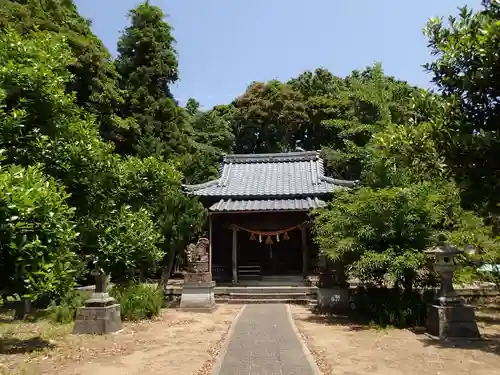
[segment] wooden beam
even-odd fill
[[[238,282],[237,265],[237,228],[233,226],[232,231],[232,268],[233,282],[236,283]]]
[[[213,239],[212,228],[212,215],[213,214],[209,213],[209,268],[208,268],[210,273],[212,273],[212,243]]]
[[[309,257],[307,243],[307,229],[305,226],[301,226],[301,233],[302,253],[302,272],[304,277],[306,277],[308,273],[308,263]]]

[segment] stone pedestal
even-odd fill
[[[85,306],[78,308],[75,320],[75,325],[73,331],[74,334],[103,334],[115,332],[122,328],[122,323],[120,313],[120,305],[116,303],[115,299],[109,296],[106,285],[106,274],[98,274],[96,277],[96,287],[95,291],[90,298],[85,302]]]
[[[330,311],[336,311],[340,312],[349,310],[349,284],[343,281],[342,273],[337,270],[329,270],[321,273],[318,282],[317,294],[318,308]]]
[[[204,311],[209,312],[213,311],[216,307],[214,293],[215,281],[186,281],[184,284],[181,297],[180,310],[189,311]]]
[[[324,309],[334,311],[338,311],[340,312],[349,310],[349,292],[348,287],[340,286],[332,286],[327,288],[317,287],[317,307],[320,309]]]
[[[214,293],[215,282],[212,279],[209,251],[209,241],[205,238],[200,238],[196,246],[192,245],[188,246],[187,252],[188,264],[188,271],[184,275],[184,282],[180,305],[180,310],[199,311],[205,311],[210,312],[216,307]]]
[[[122,326],[120,311],[120,305],[115,303],[111,305],[99,307],[84,306],[78,309],[76,314],[75,325],[73,331],[74,334],[105,334],[115,332],[121,330]]]
[[[431,335],[438,337],[441,339],[456,338],[480,338],[480,333],[477,326],[474,309],[472,306],[462,305],[451,306],[429,305],[427,311],[427,332]]]

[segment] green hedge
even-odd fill
[[[352,300],[356,312],[362,317],[368,320],[372,323],[382,326],[394,326],[399,328],[421,326],[425,324],[427,308],[427,304],[432,301],[433,296],[432,292],[422,294],[416,291],[405,293],[402,289],[394,288],[370,287],[359,287],[351,292]]]

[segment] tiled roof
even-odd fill
[[[318,196],[330,193],[337,189],[342,189],[354,186],[355,181],[338,180],[324,176],[323,160],[319,157],[319,152],[297,152],[273,154],[233,155],[225,156],[221,166],[221,178],[198,185],[183,185],[184,190],[191,194],[202,196],[243,198],[244,197],[260,197],[277,198]]]
[[[254,200],[234,200],[230,199],[226,200],[223,199],[210,206],[209,210],[215,212],[253,211],[310,211],[308,210],[324,207],[327,203],[317,198],[309,198],[289,199],[276,199]]]

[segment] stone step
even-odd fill
[[[267,293],[258,292],[260,293],[229,293],[229,297],[232,299],[303,299],[307,298],[307,294],[303,292],[298,292],[292,293],[294,292],[280,293],[271,293],[265,292]]]
[[[296,281],[290,280],[292,281],[284,280],[266,280],[262,278],[257,279],[259,280],[247,280],[241,279],[241,282],[250,287],[258,286],[262,286],[273,287],[271,286],[295,287],[306,286],[304,282],[302,281]]]
[[[273,299],[241,299],[229,298],[226,303],[231,304],[274,304],[278,303],[289,304],[297,304],[306,305],[312,301],[306,298],[302,299],[289,299],[285,298]],[[215,301],[218,303],[222,303],[217,300]]]
[[[314,287],[298,286],[235,286],[233,287],[215,287],[214,293],[217,294],[246,293],[253,293],[251,294],[262,293],[272,293],[270,294],[279,293],[285,294],[292,293],[305,293],[311,295],[316,295],[318,289]]]

